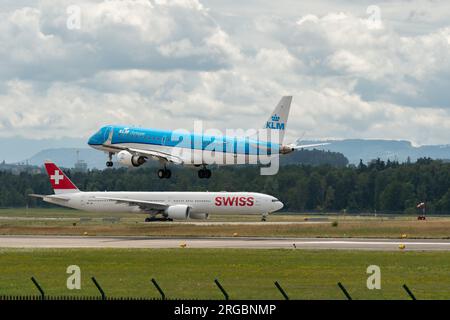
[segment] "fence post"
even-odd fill
[[[274,283],[275,285],[281,293],[285,299],[285,300],[289,300],[289,298],[285,291],[283,289],[278,282],[279,281],[275,281]]]
[[[152,278],[151,281],[161,295],[161,299],[164,300],[166,299],[165,293],[163,291],[154,278]]]
[[[95,278],[96,277],[91,277],[91,279],[99,291],[102,297],[102,300],[106,300],[106,296],[105,293]]]
[[[225,298],[225,300],[229,300],[229,296],[225,290],[217,279],[214,280],[215,283],[221,291]]]
[[[411,291],[407,286],[405,283],[403,286],[404,289],[411,298],[413,300],[417,300],[413,293]]]
[[[352,300],[352,298],[349,294],[344,286],[339,282],[338,281],[338,285],[340,289],[341,289],[348,300]]]
[[[32,281],[39,291],[41,295],[41,299],[44,300],[45,300],[45,294],[42,288],[34,277],[32,275],[31,279]]]

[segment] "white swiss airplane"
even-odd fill
[[[40,198],[49,203],[80,210],[94,212],[127,212],[149,214],[145,221],[166,220],[207,219],[210,214],[241,214],[262,215],[263,221],[268,214],[279,210],[283,207],[283,203],[274,197],[267,194],[243,192],[83,192],[79,190],[57,165],[52,162],[46,162],[45,166],[55,195],[41,195],[33,194],[29,196]]]

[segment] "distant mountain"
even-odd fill
[[[327,164],[336,167],[344,167],[348,165],[349,161],[342,153],[336,152],[326,151],[314,149],[312,150],[304,150],[300,150],[280,157],[280,163],[283,167],[283,165],[299,164],[310,165],[314,166]]]
[[[418,147],[414,147],[409,141],[399,140],[375,140],[353,139],[348,139],[344,140],[310,141],[301,141],[302,144],[329,142],[330,144],[316,149],[327,150],[342,153],[347,157],[350,163],[357,164],[361,159],[366,163],[371,160],[379,158],[382,160],[396,160],[400,162],[404,162],[407,161],[408,157],[413,161],[417,160],[418,158],[429,157],[433,159],[450,159],[450,145],[426,145]]]
[[[87,164],[90,169],[96,168],[99,169],[104,169],[106,160],[107,159],[106,154],[89,148],[55,148],[53,149],[49,149],[43,150],[39,152],[30,158],[24,161],[31,165],[42,166],[45,161],[48,160],[54,161],[59,166],[67,168],[73,168],[77,160],[77,151],[79,152],[78,159],[84,160]]]
[[[85,148],[87,147],[86,143],[87,139],[62,137],[57,139],[30,139],[18,137],[9,137],[0,139],[0,151],[1,149],[0,162],[4,161],[7,163],[16,163],[25,159],[31,158],[34,155],[42,150],[53,148]]]

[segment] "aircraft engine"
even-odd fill
[[[208,219],[209,215],[208,213],[190,213],[189,216],[190,219],[195,219],[204,220]]]
[[[117,156],[118,162],[123,165],[128,166],[138,167],[145,163],[146,162],[146,158],[142,156],[134,155],[133,155],[129,152],[125,150],[121,151],[117,154]]]
[[[186,205],[172,205],[174,206],[170,206],[165,210],[165,214],[166,214],[168,218],[175,220],[185,220],[188,218],[190,211],[190,207]]]

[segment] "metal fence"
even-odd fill
[[[141,301],[164,300],[197,300],[195,299],[188,299],[168,298],[163,290],[155,279],[153,277],[150,281],[159,293],[160,297],[115,297],[107,295],[95,277],[92,277],[91,280],[99,291],[99,295],[95,296],[72,296],[60,295],[54,296],[46,295],[44,290],[35,277],[31,277],[31,280],[39,292],[39,295],[0,295],[0,301],[31,300],[78,300],[82,301],[95,300],[126,301]],[[290,300],[289,296],[278,281],[274,281],[274,289],[279,290],[280,296],[285,300]],[[218,279],[214,279],[214,282],[222,294],[225,300],[230,300],[229,294],[219,281]],[[342,291],[343,296],[348,300],[353,300],[353,297],[349,293],[345,286],[339,281],[336,286]],[[409,298],[413,300],[417,300],[415,296],[405,283],[402,287]]]

